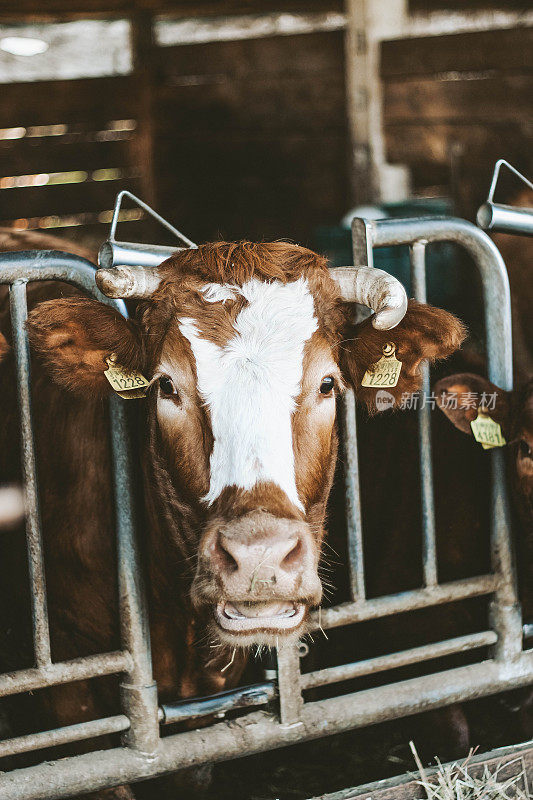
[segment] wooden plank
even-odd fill
[[[250,13],[251,9],[249,0],[209,0],[201,3],[196,0],[46,0],[46,4],[39,0],[3,0],[0,10],[0,18],[16,20],[27,18],[35,20],[86,18],[93,16],[128,16],[136,11],[147,11],[153,13],[176,13],[193,16],[206,16]],[[253,12],[258,13],[266,11],[304,12],[333,10],[342,11],[342,0],[254,0]]]
[[[284,130],[310,132],[346,127],[344,107],[344,82],[338,77],[329,81],[312,81],[289,79],[274,82],[260,79],[256,81],[223,82],[206,86],[174,87],[161,92],[158,107],[158,127],[161,132],[171,131],[179,135],[197,135],[204,131],[219,136],[241,131],[261,131]]]
[[[531,119],[532,112],[531,99],[533,92],[533,75],[502,75],[494,76],[481,73],[474,75],[469,75],[467,79],[456,78],[448,79],[415,78],[408,80],[387,80],[383,86],[384,105],[388,121],[403,121],[428,120],[446,122],[455,121],[476,122],[511,121],[521,118],[524,122]]]
[[[380,73],[383,79],[401,76],[427,75],[450,71],[458,73],[465,71],[497,70],[499,73],[505,70],[531,70],[533,66],[533,27],[486,31],[438,36],[432,36],[385,41],[381,45]]]
[[[88,211],[97,212],[113,208],[117,192],[124,188],[135,191],[136,183],[131,181],[90,182],[84,183],[8,189],[0,189],[0,218],[4,220],[39,216],[76,214]]]
[[[451,11],[456,10],[465,11],[465,6],[471,11],[481,9],[500,9],[504,6],[506,10],[514,10],[531,9],[531,4],[530,0],[467,0],[467,4],[464,0],[409,0],[409,12],[429,12],[437,10],[447,10]]]
[[[130,145],[128,141],[80,141],[74,140],[68,141],[68,137],[51,137],[46,139],[26,138],[18,140],[0,140],[0,176],[13,175],[21,175],[80,170],[91,171],[108,168],[129,168],[130,158]]]
[[[520,120],[511,123],[479,124],[462,123],[450,124],[433,123],[424,121],[401,123],[394,123],[387,120],[385,126],[386,149],[388,160],[393,163],[418,164],[422,163],[449,164],[452,152],[461,152],[468,164],[478,154],[477,160],[489,161],[497,153],[514,160],[520,152],[528,152],[531,146],[527,128],[521,124]]]
[[[526,743],[505,748],[500,748],[487,753],[474,755],[468,761],[468,773],[473,777],[481,777],[486,767],[493,774],[498,770],[498,781],[504,782],[509,779],[523,774],[523,778],[517,784],[526,797],[533,778],[533,749],[530,741]],[[420,785],[420,777],[417,773],[401,775],[393,778],[382,780],[314,798],[311,800],[368,800],[371,796],[373,800],[418,800],[427,796],[424,787]],[[431,781],[436,780],[437,768],[428,767],[425,772]],[[458,762],[463,764],[464,759]]]
[[[117,76],[119,77],[75,80],[7,84],[0,87],[2,102],[0,106],[0,128],[19,126],[53,125],[57,124],[84,125],[93,130],[98,130],[111,120],[134,118],[136,108],[135,95],[135,84],[131,76]]]
[[[289,36],[275,36],[264,38],[178,46],[159,48],[156,54],[158,62],[158,71],[163,82],[175,82],[177,77],[200,80],[200,76],[228,76],[232,79],[242,80],[247,74],[255,80],[267,77],[271,79],[293,77],[299,73],[311,80],[322,80],[327,71],[342,75],[344,67],[343,60],[344,31],[331,31]]]

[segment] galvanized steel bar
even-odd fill
[[[4,757],[84,740],[126,731],[129,727],[131,721],[124,715],[117,716],[94,720],[63,727],[58,729],[31,734],[6,740],[0,742],[0,758]]]
[[[144,752],[153,752],[157,747],[159,739],[157,700],[157,688],[152,676],[150,641],[147,611],[144,599],[142,567],[135,533],[133,512],[134,506],[131,458],[129,451],[129,436],[123,400],[113,395],[110,399],[111,437],[113,461],[113,478],[115,498],[118,564],[119,604],[122,646],[132,655],[132,668],[125,677],[121,687],[123,707],[131,722],[126,739],[128,745]]]
[[[362,600],[366,597],[364,566],[362,527],[358,453],[356,407],[354,389],[348,388],[340,400],[343,423],[343,434],[342,448],[345,458],[344,480],[345,484],[345,502],[348,540],[348,554],[351,596],[353,600]]]
[[[13,344],[15,359],[20,420],[22,473],[23,477],[26,515],[26,530],[31,598],[34,655],[36,666],[45,666],[51,663],[50,641],[40,515],[34,438],[32,424],[30,354],[26,325],[27,316],[26,281],[18,278],[10,287],[10,304]]]
[[[133,243],[110,241],[106,241],[101,247],[99,252],[98,259],[99,264],[101,268],[109,269],[119,266],[141,266],[147,268],[155,268],[177,252],[184,249],[183,247],[173,247],[158,245],[148,245]]]
[[[405,612],[494,593],[498,588],[500,579],[492,574],[483,576],[400,593],[377,598],[360,603],[343,603],[333,607],[322,609],[320,613],[314,611],[311,616],[311,630],[317,630],[321,627],[327,629],[353,623],[379,618],[393,614]]]
[[[280,716],[281,724],[286,725],[293,725],[299,723],[303,705],[303,699],[300,686],[301,675],[300,668],[300,659],[297,642],[284,642],[277,647],[277,662]]]
[[[45,687],[91,678],[95,676],[109,675],[127,671],[131,669],[132,661],[130,653],[118,651],[104,654],[79,658],[64,662],[50,664],[34,669],[29,669],[0,674],[0,697],[34,690]]]
[[[423,545],[423,566],[424,582],[426,586],[435,586],[438,582],[433,474],[432,461],[431,423],[431,409],[428,399],[431,393],[429,366],[426,361],[420,367],[422,378],[422,402],[418,411],[420,476],[421,482],[421,502]],[[425,250],[427,244],[425,240],[419,240],[412,244],[410,249],[411,259],[411,277],[412,289],[415,299],[423,303],[427,303],[426,272]]]
[[[482,231],[470,223],[460,219],[427,217],[415,219],[375,221],[371,223],[374,246],[412,243],[417,240],[454,242],[463,248],[472,256],[482,280],[489,380],[509,392],[513,385],[512,362],[512,330],[509,280],[502,257],[492,240]],[[492,463],[491,521],[491,550],[493,569],[500,579],[492,610],[492,618],[498,634],[496,649],[497,658],[503,661],[518,658],[521,650],[521,613],[518,601],[516,578],[513,559],[510,514],[507,496],[503,453],[497,447],[489,453]]]
[[[328,668],[301,675],[301,686],[303,690],[357,678],[363,676],[401,667],[483,647],[494,645],[497,640],[497,635],[493,630],[479,633],[467,635],[436,643],[422,646],[383,656],[368,659],[358,662]]]
[[[477,213],[477,222],[481,228],[495,232],[513,233],[530,236],[533,236],[533,209],[531,209],[487,202],[480,207]]]
[[[112,300],[103,295],[97,287],[94,278],[95,266],[83,258],[60,251],[50,250],[30,250],[0,253],[0,284],[10,284],[20,280],[28,283],[48,280],[63,281],[81,289],[94,299],[116,308],[122,315],[127,316],[126,304],[121,300]]]
[[[261,711],[248,714],[245,719],[214,724],[208,732],[204,729],[188,731],[163,738],[156,753],[148,756],[128,748],[99,751],[0,775],[0,796],[5,800],[61,800],[77,793],[87,792],[153,777],[191,766],[225,760],[325,736],[395,718],[402,717],[491,694],[530,683],[533,677],[533,651],[528,651],[509,664],[488,661],[320,701],[304,704],[298,725],[280,725],[276,718]]]

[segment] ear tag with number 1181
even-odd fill
[[[487,412],[480,406],[478,410],[477,418],[470,423],[475,440],[482,445],[483,449],[490,449],[504,446],[506,442],[501,430],[501,426],[489,416]]]
[[[389,342],[384,345],[382,350],[383,356],[366,371],[361,382],[361,386],[370,388],[377,387],[387,387],[391,388],[397,385],[402,367],[402,363],[395,357],[396,347],[394,343]]]
[[[109,367],[104,373],[111,386],[120,397],[124,399],[139,399],[146,396],[146,388],[150,385],[148,380],[139,372],[135,371],[129,371],[116,363],[116,356],[114,354],[105,360]]]

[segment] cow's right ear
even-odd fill
[[[30,342],[34,349],[41,357],[52,379],[61,386],[82,395],[101,396],[110,392],[111,388],[104,374],[107,367],[106,359],[115,354],[117,363],[129,370],[142,370],[143,353],[141,337],[135,323],[122,317],[114,308],[87,298],[69,297],[41,302],[29,314],[27,325]]]

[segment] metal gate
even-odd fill
[[[159,706],[151,669],[150,646],[135,537],[126,428],[122,401],[115,397],[110,399],[117,528],[119,589],[122,650],[62,663],[51,663],[31,412],[29,350],[24,324],[27,315],[26,286],[31,281],[62,280],[82,289],[89,295],[126,313],[123,304],[103,297],[95,286],[93,268],[82,259],[52,251],[0,254],[0,283],[9,285],[21,420],[23,471],[27,502],[27,535],[32,593],[35,668],[0,675],[0,697],[101,675],[122,674],[120,715],[0,742],[0,755],[14,754],[122,731],[123,746],[50,762],[0,775],[1,800],[54,799],[155,776],[193,765],[233,758],[471,699],[533,682],[533,650],[522,650],[522,627],[513,567],[509,511],[506,498],[503,452],[492,450],[491,538],[492,572],[483,576],[439,585],[437,577],[429,408],[419,410],[424,585],[419,589],[373,599],[365,599],[365,594],[354,392],[347,391],[343,406],[345,441],[349,565],[352,601],[323,610],[312,618],[313,626],[326,629],[478,596],[491,598],[491,629],[391,654],[301,675],[297,646],[279,647],[277,679],[215,696]],[[354,264],[371,264],[373,247],[410,244],[414,296],[425,301],[425,249],[428,242],[453,242],[467,250],[477,266],[483,287],[489,378],[507,391],[512,388],[511,322],[508,279],[501,256],[489,238],[473,225],[455,218],[373,221],[355,220],[353,226]],[[491,658],[429,675],[306,703],[304,690],[489,645]],[[268,711],[247,711],[231,721],[218,721],[207,727],[159,738],[159,725],[268,703]],[[424,390],[429,390],[428,368],[424,372]]]

